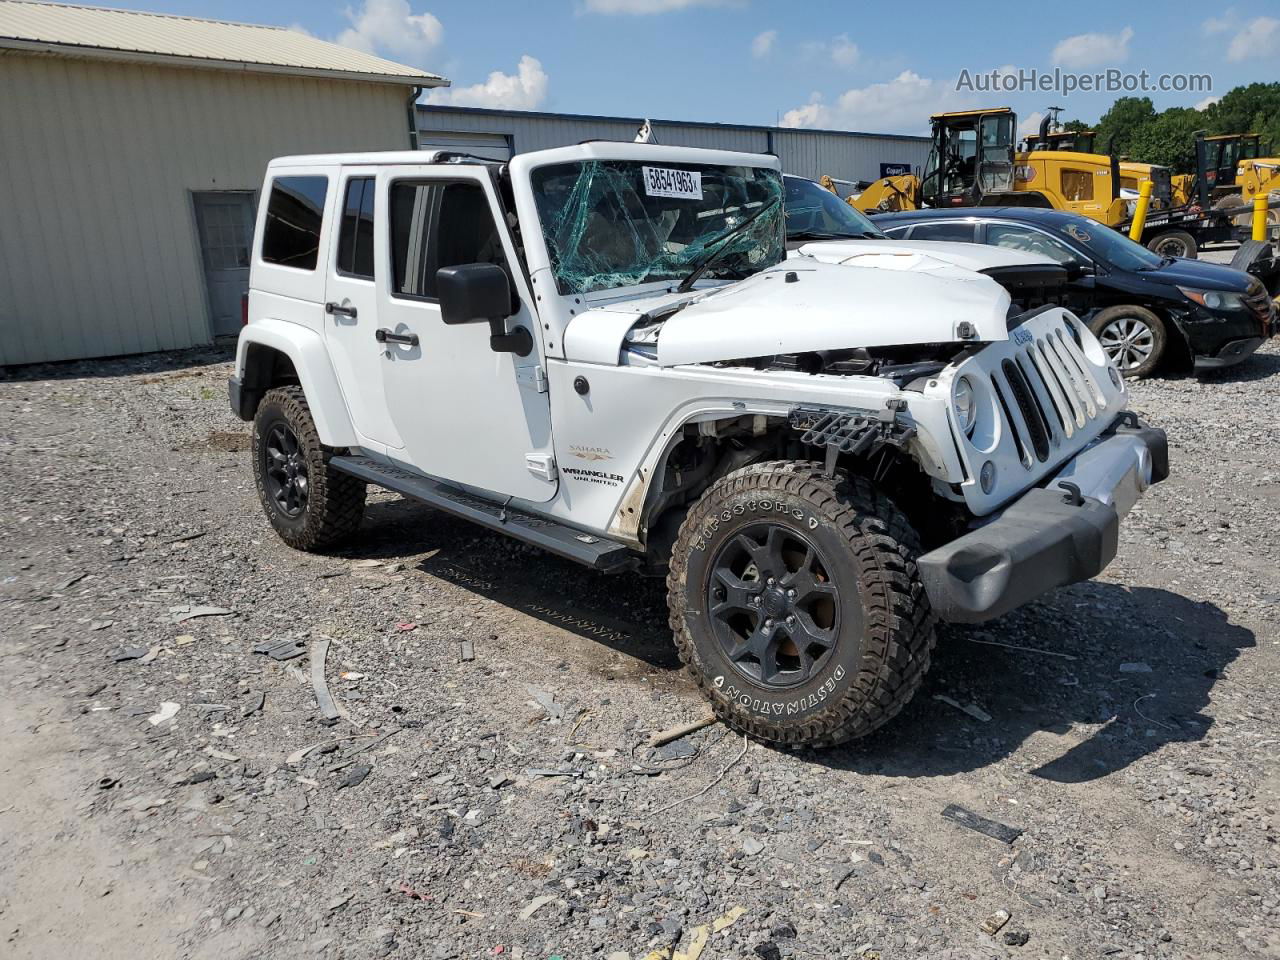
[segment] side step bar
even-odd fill
[[[333,468],[441,510],[603,572],[616,572],[632,566],[637,558],[625,544],[581,532],[548,519],[534,516],[470,494],[434,480],[360,456],[333,456],[329,462]]]

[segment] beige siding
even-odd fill
[[[0,364],[83,358],[183,347],[210,340],[205,282],[195,223],[192,191],[260,189],[267,160],[283,154],[407,148],[406,87],[116,63],[0,53],[0,321]]]

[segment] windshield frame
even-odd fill
[[[787,243],[796,242],[791,239],[792,232],[788,220],[791,214],[787,209],[786,197],[791,186],[796,185],[801,189],[814,195],[815,199],[823,203],[825,213],[832,212],[827,210],[829,197],[840,209],[839,216],[847,216],[852,223],[861,225],[861,229],[847,233],[836,233],[820,239],[815,238],[807,241],[802,239],[797,242],[823,242],[827,240],[862,239],[881,240],[888,239],[884,233],[870,218],[834,193],[813,180],[793,174],[783,174],[784,225],[787,231]],[[798,235],[806,231],[795,230]]]
[[[562,268],[554,232],[570,226],[583,238],[590,227],[584,222],[571,224],[570,204],[577,202],[579,216],[589,203],[595,210],[600,199],[624,199],[623,207],[638,200],[667,216],[680,199],[642,192],[643,167],[689,168],[714,181],[717,171],[748,170],[752,175],[737,182],[758,189],[765,178],[776,180],[776,195],[771,185],[741,206],[747,215],[774,196],[782,197],[781,166],[771,157],[655,145],[600,142],[517,157],[512,162],[517,198],[531,271],[544,273],[545,293],[572,302],[613,300],[673,290],[695,265],[705,251],[739,223],[737,206],[713,207],[723,229],[697,230],[688,244],[672,240],[680,225],[662,237],[659,216],[613,218],[615,223],[644,224],[642,230],[633,232],[647,242],[655,239],[666,248],[653,257],[653,266],[664,267],[658,275],[626,279],[626,274],[650,263],[643,251],[633,259],[615,254],[618,267],[584,274]],[[787,257],[781,203],[763,219],[759,231],[754,226],[742,235],[756,244],[717,260],[724,265],[711,268],[698,285],[720,285],[775,266]],[[596,173],[630,167],[631,179],[623,192],[607,186],[576,201],[573,195],[585,172],[594,167]],[[549,168],[578,167],[578,175],[557,207],[540,187]],[[741,271],[739,258],[758,248],[763,251],[760,261]],[[595,251],[577,254],[580,263],[595,257]],[[612,284],[595,284],[601,277],[621,280]],[[562,219],[555,224],[546,218],[549,210]],[[740,238],[733,238],[726,248],[732,250]],[[768,237],[769,230],[776,229],[776,241]]]

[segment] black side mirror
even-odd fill
[[[1071,260],[1064,264],[1067,272],[1067,277],[1068,281],[1074,281],[1089,276],[1095,275],[1095,266],[1091,263],[1087,263],[1075,260]]]
[[[513,314],[511,285],[506,271],[498,265],[489,263],[474,263],[441,268],[437,272],[437,287],[443,323],[451,325],[488,322],[490,326],[490,348],[496,352],[509,352],[525,357],[532,351],[533,341],[528,331],[521,327],[506,334],[504,321]]]

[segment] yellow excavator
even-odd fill
[[[1179,209],[1173,201],[1171,172],[1167,167],[1136,163],[1123,164],[1114,156],[1055,148],[1049,115],[1041,123],[1039,133],[1023,141],[1039,148],[1016,150],[1017,116],[1010,107],[998,107],[936,114],[931,117],[931,149],[922,177],[908,175],[875,180],[846,200],[859,211],[870,214],[934,207],[979,206],[1035,206],[1074,212],[1120,230],[1128,230],[1136,197],[1126,195],[1145,179],[1153,180],[1152,212],[1142,229],[1141,240],[1152,249],[1171,256],[1195,257],[1200,243],[1236,238],[1231,219],[1209,213],[1195,204]],[[820,182],[838,194],[837,181],[825,176]],[[1092,146],[1096,138],[1084,137],[1079,144]]]

